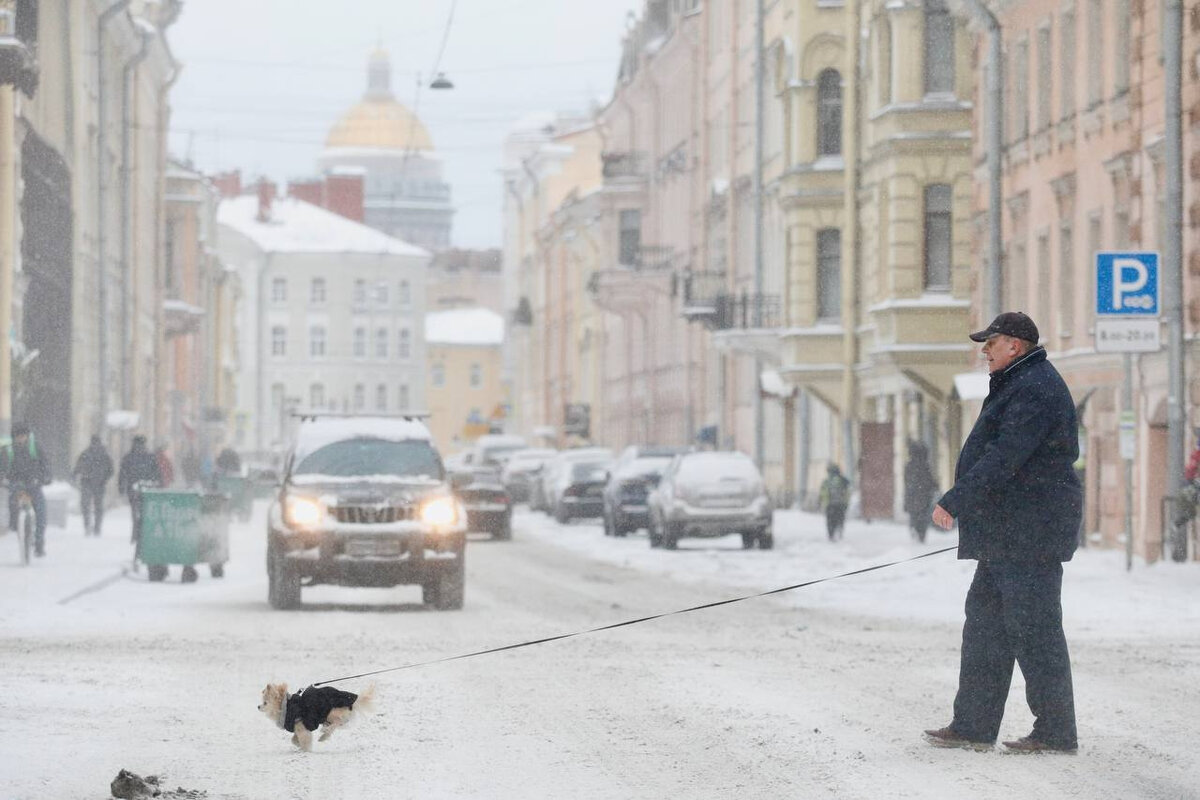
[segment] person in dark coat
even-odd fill
[[[990,389],[979,416],[959,455],[953,487],[940,498],[932,516],[935,524],[948,531],[957,519],[960,533],[958,557],[979,562],[966,600],[959,683],[951,725],[925,733],[931,744],[986,749],[997,739],[1014,667],[1018,663],[1025,679],[1027,700],[1036,720],[1030,735],[1003,744],[1012,752],[1076,752],[1077,734],[1070,660],[1062,623],[1061,593],[1063,562],[1072,560],[1082,511],[1082,492],[1073,465],[1079,454],[1076,409],[1068,388],[1038,343],[1037,325],[1022,312],[1006,312],[969,338],[984,343],[982,351],[991,366]]]
[[[0,478],[8,483],[9,531],[16,531],[19,517],[19,489],[29,493],[36,519],[34,543],[35,556],[42,557],[45,553],[46,506],[42,487],[50,482],[50,473],[44,451],[39,447],[29,426],[23,423],[15,423],[12,428],[12,442],[0,447]]]
[[[138,435],[133,438],[130,451],[122,458],[118,475],[118,491],[129,499],[132,519],[132,541],[137,542],[139,537],[141,512],[141,487],[161,485],[161,478],[157,458],[146,448],[146,436]]]
[[[825,512],[827,527],[827,534],[830,541],[835,541],[842,538],[846,513],[850,498],[850,482],[841,472],[839,466],[830,463],[827,467],[827,478],[822,484],[819,491],[819,502]]]
[[[85,525],[85,534],[100,536],[104,509],[104,499],[107,483],[113,475],[114,467],[112,460],[98,435],[92,435],[89,446],[78,457],[73,473],[80,490],[80,499]]]
[[[936,486],[936,481],[929,463],[927,450],[924,444],[915,441],[909,443],[909,458],[904,469],[905,510],[909,517],[909,525],[918,541],[924,542],[930,519]]]
[[[241,461],[236,451],[229,447],[224,447],[218,455],[216,461],[216,468],[220,474],[229,475],[233,475],[240,474],[241,468]]]

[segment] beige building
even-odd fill
[[[501,315],[487,308],[460,308],[449,310],[430,312],[425,315],[424,332],[427,350],[426,392],[430,429],[442,454],[452,454],[463,450],[481,435],[500,430],[504,424],[506,395],[502,379],[505,324]]]
[[[6,428],[13,414],[29,420],[47,446],[55,473],[61,475],[92,433],[105,431],[108,422],[133,422],[151,437],[162,435],[158,365],[161,356],[163,219],[168,92],[178,70],[165,37],[181,10],[179,1],[27,3],[0,1],[0,249],[0,329],[14,332],[20,357],[15,375],[0,366],[0,384],[6,388],[0,406],[0,428]],[[118,448],[123,442],[110,427],[109,446]]]

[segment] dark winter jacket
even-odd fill
[[[149,482],[157,485],[161,483],[161,477],[155,455],[149,452],[142,443],[135,441],[130,451],[122,458],[118,479],[118,490],[121,494],[128,495],[137,482]]]
[[[112,476],[114,471],[114,466],[111,458],[103,445],[98,442],[94,442],[82,452],[78,459],[73,472],[82,486],[102,488]]]
[[[337,708],[352,708],[359,695],[324,685],[323,687],[310,687],[287,697],[282,726],[286,731],[295,732],[295,723],[300,720],[309,731],[315,731],[325,722],[331,711]]]
[[[38,445],[31,434],[24,447],[13,442],[0,447],[0,477],[12,483],[31,488],[36,488],[49,483],[51,478],[44,452]]]
[[[905,494],[904,507],[907,514],[929,516],[932,511],[933,494],[936,488],[936,481],[923,450],[914,450],[904,469],[904,488]]]
[[[979,416],[959,455],[954,485],[938,503],[958,521],[960,532],[958,558],[1023,562],[1069,562],[1075,550],[1082,512],[1082,491],[1073,464],[1078,456],[1077,422],[1074,402],[1064,381],[1039,347],[991,377],[990,389]]]
[[[218,455],[216,461],[216,466],[219,471],[224,474],[236,474],[240,472],[241,468],[241,463],[240,458],[236,452],[230,448],[225,448]]]

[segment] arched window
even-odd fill
[[[842,134],[842,94],[840,73],[833,69],[826,69],[819,74],[817,90],[818,96],[817,156],[835,156],[841,154]]]
[[[821,321],[838,321],[841,317],[841,252],[840,229],[828,228],[817,231],[817,318]]]

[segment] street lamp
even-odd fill
[[[444,72],[438,72],[434,80],[430,83],[429,88],[435,90],[446,90],[453,89],[454,85],[446,76]]]

